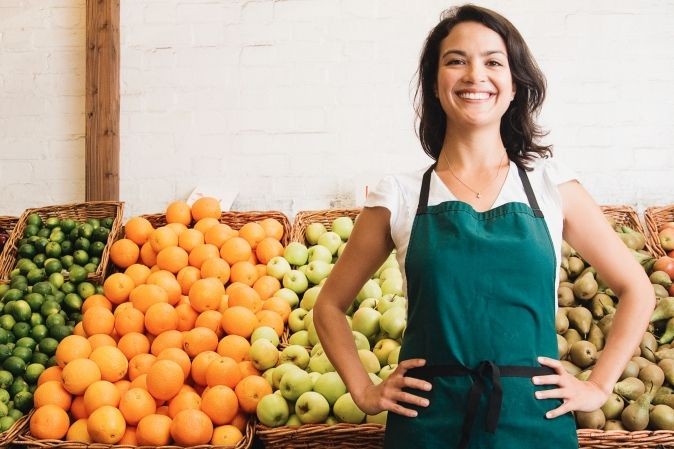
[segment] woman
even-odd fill
[[[603,405],[644,332],[655,301],[650,282],[573,174],[549,158],[551,148],[535,142],[543,135],[533,119],[542,105],[546,83],[520,34],[508,20],[488,9],[467,5],[449,10],[428,36],[420,61],[418,94],[419,132],[422,147],[435,163],[421,172],[385,178],[368,198],[344,252],[321,291],[314,312],[314,322],[325,351],[344,380],[357,405],[369,415],[388,409],[385,448],[537,448],[543,445],[560,449],[578,447],[572,410],[591,411]],[[605,349],[586,382],[566,373],[558,359],[554,320],[562,235],[600,274],[621,299]],[[408,299],[408,321],[396,370],[384,381],[374,386],[361,365],[344,314],[363,284],[395,248],[403,271]]]

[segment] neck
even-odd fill
[[[449,161],[454,169],[471,171],[499,164],[505,151],[505,148],[501,139],[500,133],[490,129],[468,132],[464,130],[451,130],[448,128],[440,157],[438,160],[439,164]]]

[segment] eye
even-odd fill
[[[465,61],[460,59],[450,59],[446,61],[445,65],[460,65],[465,63]]]
[[[488,66],[503,66],[503,65],[500,61],[496,60],[489,60],[487,63]]]

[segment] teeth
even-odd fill
[[[490,94],[486,92],[463,92],[458,95],[462,98],[473,100],[484,100],[489,98]]]

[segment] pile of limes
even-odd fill
[[[17,245],[17,263],[11,274],[19,272],[26,277],[29,285],[46,280],[51,274],[67,272],[70,280],[77,282],[85,280],[88,274],[96,271],[113,223],[113,218],[96,219],[92,217],[84,222],[80,222],[67,218],[48,217],[45,221],[37,214],[28,215],[22,238]]]

